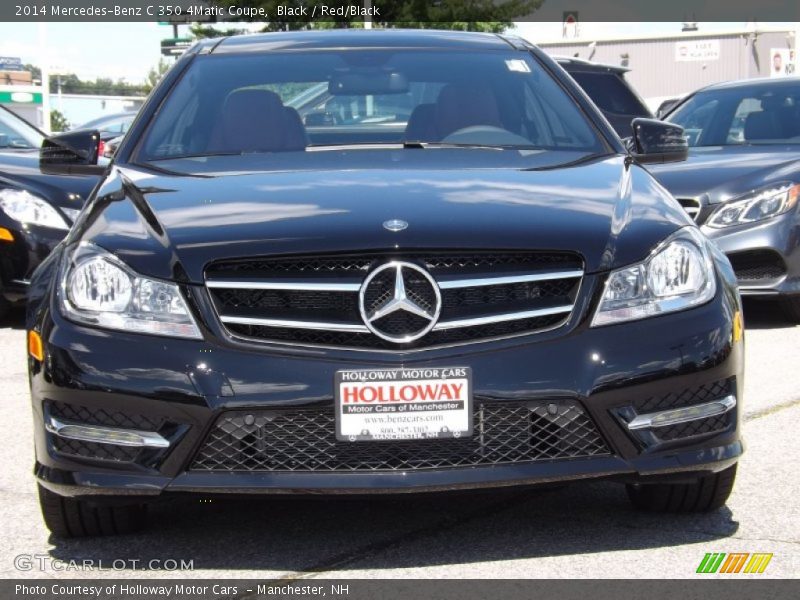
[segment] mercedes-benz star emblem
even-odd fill
[[[406,229],[410,225],[406,221],[399,219],[392,219],[384,222],[383,227],[389,231],[394,232],[398,232]]]
[[[369,274],[362,284],[359,294],[359,307],[361,316],[368,329],[377,336],[385,340],[396,343],[407,343],[412,342],[426,335],[435,325],[441,312],[441,295],[438,286],[429,273],[422,268],[412,263],[400,261],[392,261],[378,267]]]

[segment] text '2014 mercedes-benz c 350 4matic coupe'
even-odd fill
[[[740,302],[731,265],[641,164],[684,159],[688,150],[680,126],[637,118],[628,149],[572,79],[552,60],[523,40],[484,34],[400,31],[268,33],[199,43],[178,61],[152,94],[66,239],[32,278],[28,315],[30,379],[35,420],[36,472],[45,522],[57,536],[119,533],[140,527],[146,503],[179,494],[374,493],[444,491],[599,478],[625,483],[635,506],[649,510],[702,511],[723,505],[732,488],[742,444],[739,429],[743,360]],[[75,132],[48,140],[40,159],[53,170],[93,162],[97,135]]]

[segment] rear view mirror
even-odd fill
[[[637,118],[632,121],[633,135],[629,143],[629,148],[633,157],[640,163],[662,163],[684,161],[688,156],[688,143],[683,128],[671,123],[645,118]]]
[[[45,139],[40,150],[40,169],[45,172],[56,174],[95,174],[104,172],[105,167],[97,165],[100,142],[100,133],[95,130],[78,130],[51,136]]]
[[[376,70],[352,72],[335,75],[328,84],[328,92],[332,95],[356,96],[367,95],[401,94],[409,92],[409,84],[407,78],[401,73]]]

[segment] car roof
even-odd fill
[[[207,52],[218,54],[238,52],[257,52],[283,50],[312,49],[328,49],[340,47],[350,47],[376,48],[383,47],[478,49],[507,49],[518,48],[520,40],[489,33],[465,32],[438,30],[380,29],[365,30],[360,29],[347,29],[343,30],[320,30],[264,33],[258,34],[240,35],[229,37],[207,48]]]
[[[556,56],[551,57],[568,72],[573,68],[572,70],[595,72],[611,71],[616,73],[623,74],[629,72],[629,68],[618,65],[613,65],[594,62],[576,57]]]
[[[772,78],[761,78],[738,80],[712,84],[702,88],[698,91],[722,90],[729,89],[753,88],[766,87],[771,87],[783,85],[796,85],[800,84],[800,77]]]

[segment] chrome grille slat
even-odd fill
[[[572,312],[584,272],[582,259],[571,253],[534,252],[498,253],[483,251],[475,253],[433,254],[410,252],[401,258],[426,269],[441,292],[441,315],[430,333],[409,343],[384,344],[359,316],[359,293],[365,278],[379,266],[399,258],[395,256],[362,254],[355,257],[292,257],[242,260],[210,265],[206,272],[206,286],[223,327],[233,336],[259,342],[295,343],[313,346],[350,347],[356,349],[397,349],[422,348],[519,335],[552,329],[565,323]],[[411,317],[398,313],[393,317],[397,322],[383,324],[400,332]],[[408,280],[406,289],[413,301],[424,304],[428,299],[416,296],[413,280]],[[372,286],[368,301],[380,304],[383,292]]]
[[[678,201],[687,213],[693,220],[697,221],[701,213],[702,205],[700,201],[694,198],[677,198]]]

